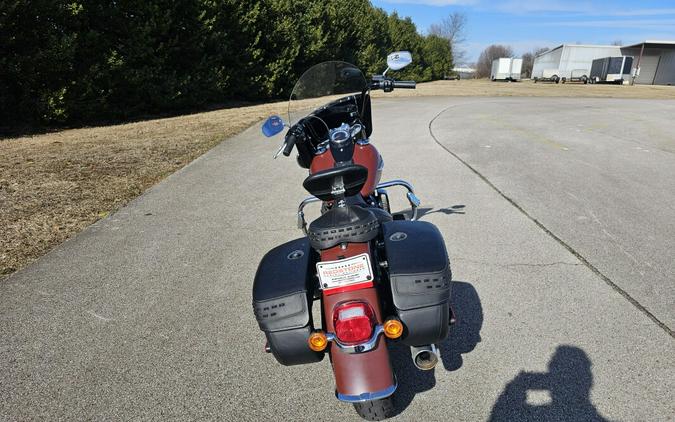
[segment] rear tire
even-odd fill
[[[354,408],[359,415],[364,419],[370,421],[381,421],[393,417],[395,414],[395,409],[392,396],[377,400],[353,403]]]

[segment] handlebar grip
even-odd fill
[[[393,81],[394,87],[394,88],[411,89],[416,89],[416,82],[414,81]]]
[[[294,134],[290,133],[286,138],[285,142],[285,146],[283,150],[283,155],[287,157],[289,156],[296,142],[296,138]]]

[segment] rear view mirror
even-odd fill
[[[406,51],[400,51],[398,52],[393,52],[387,56],[387,64],[390,69],[395,71],[403,68],[412,63],[412,57],[410,52]]]
[[[284,122],[282,118],[276,115],[272,115],[262,124],[262,133],[267,137],[271,137],[281,132],[284,128]]]

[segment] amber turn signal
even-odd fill
[[[320,352],[324,350],[327,346],[328,342],[326,335],[323,331],[316,331],[311,333],[308,339],[308,344],[310,349],[316,352]]]
[[[400,337],[403,333],[403,325],[399,319],[392,318],[385,321],[383,325],[384,333],[386,337],[392,339],[396,339]]]

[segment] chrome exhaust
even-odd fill
[[[411,351],[413,362],[416,367],[421,370],[430,370],[434,368],[438,362],[439,358],[439,353],[437,347],[433,344],[429,345],[416,347],[411,345]]]

